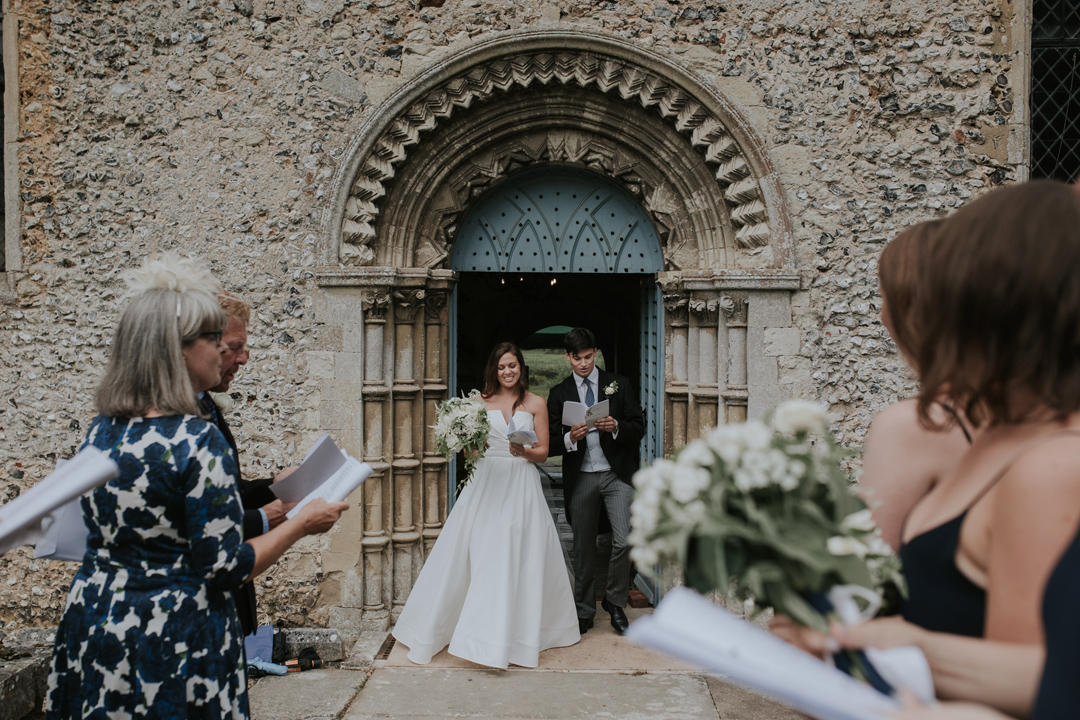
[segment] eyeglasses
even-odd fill
[[[204,332],[198,333],[197,337],[206,337],[212,339],[215,344],[220,344],[223,334],[223,330],[214,331]]]

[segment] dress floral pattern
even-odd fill
[[[242,510],[237,490],[238,462],[217,427],[197,417],[176,415],[156,418],[95,418],[85,443],[107,452],[120,468],[120,476],[82,499],[82,509],[90,532],[83,564],[73,581],[57,634],[48,683],[47,718],[248,718],[242,637],[230,590],[239,586],[253,568],[255,551],[241,540]]]

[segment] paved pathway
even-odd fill
[[[596,625],[575,646],[542,652],[540,669],[511,668],[507,671],[485,669],[441,652],[427,667],[409,663],[404,646],[397,645],[386,659],[373,660],[384,636],[363,637],[343,666],[357,669],[327,669],[260,679],[251,690],[252,720],[430,720],[434,718],[472,718],[476,720],[575,720],[585,718],[609,718],[616,720],[796,720],[803,716],[663,656],[635,647],[611,631],[606,613],[599,611]],[[631,620],[646,611],[630,610]]]

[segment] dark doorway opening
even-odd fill
[[[536,333],[552,326],[587,327],[596,335],[604,361],[604,369],[630,378],[636,396],[640,398],[641,329],[642,305],[646,293],[654,292],[655,276],[640,274],[546,274],[534,273],[512,274],[461,272],[457,286],[457,393],[481,388],[483,368],[492,347],[500,341],[510,341],[526,349],[543,347],[562,348],[562,335]]]

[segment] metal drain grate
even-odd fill
[[[375,657],[376,660],[384,660],[388,659],[397,640],[391,635],[389,634]]]

